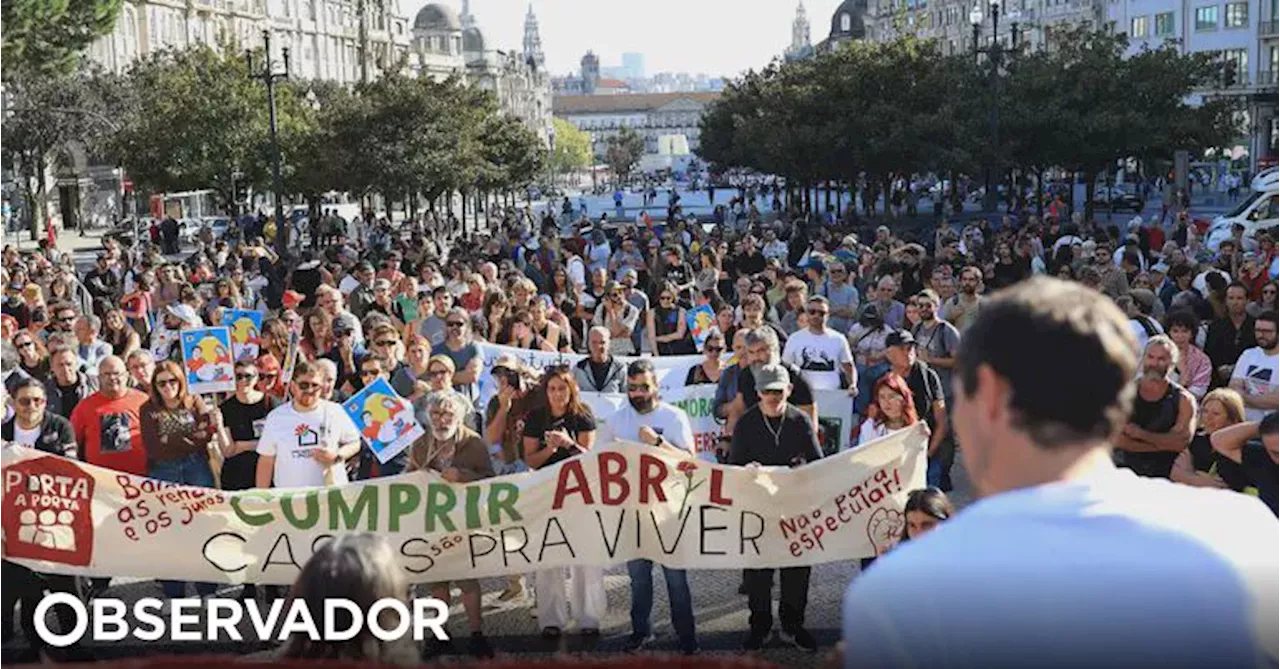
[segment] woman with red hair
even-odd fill
[[[875,384],[872,394],[872,401],[867,410],[867,416],[860,429],[857,445],[860,446],[898,430],[914,424],[919,420],[915,407],[912,393],[905,379],[896,373],[890,372],[883,375]]]

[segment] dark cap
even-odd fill
[[[886,338],[886,346],[912,346],[916,345],[916,341],[912,333],[904,329],[898,329],[888,334]]]
[[[864,320],[873,319],[878,320],[883,318],[877,305],[873,304],[865,304],[859,312],[859,319]]]

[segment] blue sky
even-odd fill
[[[647,74],[665,71],[731,76],[754,67],[761,67],[788,45],[796,0],[533,0],[549,69],[556,75],[577,71],[580,58],[589,48],[601,56],[602,66],[619,65],[622,52],[643,52]],[[519,49],[529,0],[471,0],[471,8],[491,48]],[[805,4],[811,24],[811,40],[816,43],[825,37],[839,0],[807,0]],[[401,10],[411,19],[428,0],[401,0]],[[439,0],[460,10],[462,0]]]

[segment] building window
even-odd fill
[[[1218,29],[1219,15],[1218,8],[1216,5],[1196,8],[1195,13],[1195,31],[1210,31]]]
[[[1249,10],[1247,2],[1233,2],[1225,5],[1225,28],[1244,28],[1248,27],[1249,21]]]
[[[851,16],[847,13],[842,13],[840,19],[841,31],[847,33],[851,31]]]
[[[1142,16],[1136,16],[1131,18],[1130,37],[1140,39],[1148,37],[1148,17],[1144,15]]]
[[[1243,83],[1247,81],[1248,71],[1248,53],[1247,49],[1228,49],[1220,52],[1223,64],[1229,63],[1233,64],[1235,70],[1237,83]]]
[[[1155,34],[1158,37],[1168,37],[1174,35],[1175,31],[1175,21],[1173,12],[1163,12],[1165,13],[1156,14],[1154,22]]]

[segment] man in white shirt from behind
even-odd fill
[[[255,480],[257,488],[279,487],[284,488],[322,486],[343,484],[348,481],[345,462],[359,453],[361,444],[359,431],[340,405],[321,398],[324,388],[324,380],[319,368],[301,359],[294,367],[291,384],[292,400],[274,409],[267,415],[256,451],[259,455]]]
[[[980,667],[990,669],[1041,667],[1222,667],[1275,666],[1277,658],[1277,580],[1280,527],[1265,505],[1231,491],[1186,487],[1161,479],[1142,478],[1113,466],[1109,441],[1124,424],[1134,398],[1129,383],[1136,369],[1136,343],[1123,314],[1103,295],[1058,279],[1038,277],[1006,289],[983,308],[960,343],[955,372],[954,423],[969,473],[983,498],[924,538],[901,545],[853,581],[844,602],[845,667]]]

